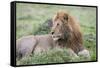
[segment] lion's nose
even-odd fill
[[[52,34],[54,34],[53,30],[51,33]]]

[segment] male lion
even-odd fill
[[[79,24],[74,17],[73,18],[70,14],[63,11],[61,11],[57,12],[58,13],[54,16],[53,20],[53,24],[51,29],[51,33],[54,35],[57,34],[61,34],[61,35],[58,40],[57,42],[59,46],[69,48],[73,50],[77,55],[81,55],[82,56],[90,58],[88,57],[90,57],[89,52],[88,50],[84,48],[83,43],[82,33],[81,33],[80,29],[80,25]]]
[[[56,38],[57,39],[57,37],[59,37],[59,35],[50,35],[50,34],[47,34],[47,35],[36,35],[36,36],[32,35],[31,36],[25,36],[25,37],[23,37],[17,40],[17,43],[16,43],[16,56],[18,59],[21,59],[23,57],[31,55],[31,54],[35,53],[35,54],[41,53],[41,52],[45,52],[48,51],[50,49],[54,48],[56,46],[55,41],[56,41],[54,38]],[[54,38],[53,37],[54,37]]]

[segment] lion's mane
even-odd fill
[[[58,13],[54,16],[53,21],[54,24],[58,18],[59,19],[60,19],[64,25],[60,26],[63,27],[63,30],[61,30],[61,33],[63,33],[64,39],[59,39],[58,41],[59,45],[64,45],[62,46],[70,48],[76,53],[77,53],[85,48],[83,46],[83,41],[82,32],[80,30],[80,26],[76,19],[68,13],[67,13],[63,11],[59,11],[61,12],[56,12]],[[58,27],[57,29],[59,29]]]

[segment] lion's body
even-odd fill
[[[21,58],[25,56],[28,56],[34,53],[36,54],[47,51],[52,48],[55,48],[56,46],[62,48],[62,47],[66,48],[70,48],[72,52],[78,55],[81,55],[87,57],[89,57],[89,51],[84,48],[83,44],[83,40],[82,36],[83,37],[81,32],[80,30],[80,26],[79,24],[74,17],[70,16],[68,13],[62,12],[58,12],[54,17],[52,23],[53,21],[52,26],[52,27],[51,31],[54,36],[57,37],[55,42],[54,37],[53,39],[52,35],[48,34],[47,35],[43,35],[29,36],[23,37],[17,40],[16,47],[16,57]]]
[[[62,47],[70,48],[77,54],[81,51],[85,50],[85,49],[83,45],[83,38],[82,34],[80,30],[80,26],[78,22],[77,22],[75,18],[70,15],[68,15],[70,14],[62,11],[61,11],[59,12],[55,15],[53,19],[53,23],[52,30],[51,29],[52,34],[62,34],[61,38],[58,40],[59,47],[60,46],[64,46]],[[87,50],[87,52],[89,56],[89,52]]]
[[[15,55],[19,58],[23,58],[22,57],[31,55],[33,53],[37,54],[48,50],[54,47],[54,43],[53,39],[51,35],[38,35],[34,36],[29,36],[23,37],[17,40],[16,51],[17,54]]]

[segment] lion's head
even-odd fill
[[[68,35],[72,30],[71,26],[70,28],[69,17],[70,17],[69,14],[64,12],[65,11],[59,11],[61,12],[56,12],[58,13],[54,16],[53,21],[53,25],[51,31],[52,34],[60,34],[62,36],[59,36],[59,39],[65,39],[66,38],[67,40]]]

